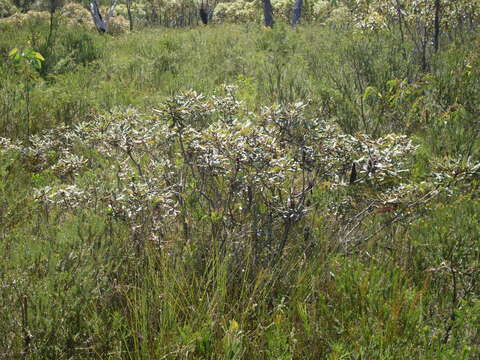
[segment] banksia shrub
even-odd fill
[[[338,225],[337,236],[346,247],[359,245],[369,238],[360,230],[362,223],[374,222],[376,214],[386,214],[392,223],[401,221],[408,224],[419,216],[418,209],[429,209],[427,205],[439,196],[447,198],[456,192],[467,191],[473,179],[479,176],[480,164],[452,159],[431,167],[431,173],[420,179],[412,179],[411,172],[417,147],[406,135],[391,134],[374,139],[364,134],[348,135],[331,121],[307,116],[305,103],[269,107],[258,113],[250,113],[235,97],[234,88],[226,86],[226,95],[207,97],[192,91],[178,95],[162,103],[150,114],[142,114],[134,109],[117,110],[71,127],[59,127],[41,135],[34,135],[25,145],[0,138],[0,153],[20,156],[24,165],[37,174],[46,172],[55,178],[47,187],[36,189],[33,195],[47,214],[53,212],[62,216],[88,208],[124,223],[130,228],[132,240],[139,251],[148,240],[159,246],[180,233],[189,241],[208,228],[213,240],[232,247],[235,253],[254,245],[256,258],[271,261],[280,257],[297,227],[321,208],[326,219],[330,219]],[[319,201],[318,196],[324,192],[336,200]]]
[[[65,23],[69,25],[78,25],[93,30],[95,29],[90,12],[84,7],[80,4],[73,2],[67,2],[61,10],[62,20]]]
[[[49,20],[50,14],[45,11],[29,11],[26,13],[20,13],[18,12],[9,17],[2,20],[4,23],[11,24],[17,27],[22,26],[27,23],[38,22],[45,22]]]
[[[109,33],[113,35],[118,35],[123,34],[129,31],[129,24],[128,20],[121,15],[116,15],[118,16],[115,16],[110,19],[109,28]]]
[[[213,17],[214,22],[248,23],[254,21],[260,21],[261,17],[260,7],[260,3],[257,1],[247,1],[239,0],[241,1],[227,2],[222,2],[217,4],[214,10]]]
[[[94,31],[95,27],[89,10],[77,3],[73,2],[67,2],[60,10],[60,21],[67,26],[80,26],[90,30]],[[47,22],[50,18],[50,13],[47,11],[35,11],[31,10],[24,14],[17,12],[1,21],[7,24],[11,24],[14,26],[19,27],[32,22]],[[109,32],[115,35],[122,34],[129,31],[129,23],[127,19],[121,15],[111,17]],[[106,13],[107,9],[102,7],[102,13]]]

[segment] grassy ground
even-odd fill
[[[462,34],[468,41],[445,38],[441,53],[429,55],[429,70],[424,72],[411,43],[390,32],[360,33],[351,29],[311,26],[292,29],[280,26],[269,32],[254,26],[223,25],[180,30],[148,29],[114,38],[70,28],[59,28],[53,46],[46,46],[47,25],[36,23],[19,30],[3,26],[0,51],[0,358],[59,359],[472,359],[480,357],[479,214],[478,194],[480,61],[477,34]],[[41,70],[29,76],[6,55],[14,47],[37,50],[46,57]],[[405,150],[394,141],[374,142],[391,133],[405,133],[415,150]],[[367,160],[385,161],[385,178],[372,177]],[[33,189],[65,189],[47,200]],[[348,185],[353,160],[358,163],[359,179]],[[205,99],[190,93],[179,99],[171,97],[191,89],[207,95]],[[297,102],[301,109],[269,106]],[[246,154],[240,166],[228,156]],[[238,86],[233,96],[222,84]],[[367,152],[379,150],[376,160]],[[72,196],[71,184],[81,192]],[[317,154],[307,161],[307,150]],[[29,137],[50,130],[50,135]]]

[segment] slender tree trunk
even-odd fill
[[[303,4],[303,0],[295,0],[295,2],[293,10],[292,25],[295,26],[299,24],[300,22],[302,8]]]
[[[402,54],[405,61],[407,57],[407,56],[405,48],[405,36],[403,27],[404,21],[402,9],[402,7],[400,3],[400,0],[396,0],[396,4],[398,20],[399,24],[399,29],[401,37],[401,44]]]
[[[159,21],[159,16],[156,9],[155,2],[154,0],[150,0],[147,2],[149,2],[151,10],[151,15],[150,13],[151,19],[150,21],[156,24],[161,24],[161,21]]]
[[[397,14],[399,25],[399,29],[400,31],[402,44],[404,44],[405,40],[404,32],[403,27],[403,17],[402,8],[400,3],[399,0],[396,0]]]
[[[434,48],[435,52],[437,52],[439,48],[440,28],[441,5],[441,4],[440,0],[435,0],[435,9],[434,30]]]
[[[130,31],[133,31],[133,19],[131,11],[131,0],[127,0],[127,12],[129,20],[129,25]]]
[[[261,0],[263,1],[264,17],[264,23],[266,27],[272,28],[274,24],[273,13],[272,5],[270,0]]]
[[[208,23],[208,12],[204,4],[202,4],[199,11],[199,15],[201,20],[204,25],[207,25]]]
[[[55,11],[56,13],[57,4],[55,0],[50,0],[50,10],[49,8],[50,16],[49,31],[47,39],[47,46],[48,52],[52,46],[52,42],[54,29]]]
[[[427,58],[427,50],[428,38],[429,38],[427,30],[427,25],[425,22],[423,32],[422,47],[421,52],[422,50],[422,70],[424,73],[427,72],[428,67]]]

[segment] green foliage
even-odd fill
[[[299,38],[292,33],[287,32],[286,27],[280,23],[270,31],[265,31],[258,39],[256,44],[262,56],[258,60],[258,70],[256,76],[257,80],[258,92],[270,97],[271,103],[287,103],[306,97],[302,73],[304,65],[301,58],[295,55],[298,49]]]
[[[69,30],[65,32],[61,38],[61,41],[64,48],[64,54],[59,55],[64,58],[66,53],[70,57],[71,66],[82,65],[86,65],[102,57],[102,51],[94,36],[88,33]]]
[[[33,4],[34,2],[34,0],[12,0],[13,4],[23,12],[28,11]]]
[[[104,37],[83,25],[60,22],[49,52],[42,51],[48,40],[48,24],[42,20],[0,23],[0,336],[0,357],[32,359],[405,359],[477,359],[480,355],[479,256],[478,232],[480,158],[478,138],[479,46],[473,2],[451,2],[445,6],[440,49],[433,52],[431,7],[411,8],[413,2],[400,1],[405,9],[402,38],[397,11],[378,1],[342,1],[309,5],[325,24],[266,30],[254,25],[218,25],[189,29],[147,29],[122,36]],[[422,59],[421,32],[409,32],[427,23],[426,69]],[[134,13],[148,22],[152,15],[149,5],[140,2]],[[161,16],[179,10],[179,3],[165,7]],[[30,83],[28,111],[22,84]],[[78,6],[69,6],[70,12],[82,12]],[[24,126],[27,115],[31,118],[29,130]]]
[[[213,19],[216,22],[245,23],[247,23],[260,20],[259,3],[255,1],[247,1],[239,0],[241,1],[227,2],[221,2],[216,5],[214,10]]]
[[[25,103],[26,113],[25,125],[27,136],[30,134],[30,129],[31,93],[35,84],[39,79],[39,72],[45,59],[40,53],[35,51],[32,49],[28,49],[21,51],[15,47],[8,54],[15,68],[14,72],[21,80],[19,86],[23,91],[23,99]]]
[[[17,12],[18,10],[11,0],[4,0],[0,5],[0,18],[2,18],[10,16]]]
[[[16,48],[13,48],[8,54],[15,66],[17,70],[16,71],[25,75],[26,79],[33,80],[37,79],[37,73],[34,72],[34,70],[40,70],[43,61],[45,61],[44,57],[39,53],[31,49],[28,49],[24,51],[20,51]]]

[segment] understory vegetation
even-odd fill
[[[461,18],[454,11],[436,41],[429,35],[433,30],[418,19],[396,23],[378,9],[364,14],[349,2],[329,10],[329,19],[292,28],[278,21],[271,30],[250,22],[174,29],[149,27],[112,36],[99,34],[79,24],[33,17],[19,23],[0,21],[0,359],[478,359],[480,355],[480,41],[476,16]],[[356,24],[330,17],[349,8],[357,11]]]

